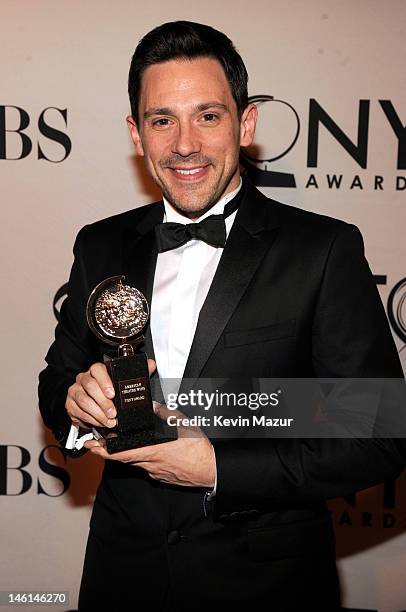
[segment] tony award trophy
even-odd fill
[[[104,439],[108,453],[140,447],[176,439],[176,428],[170,427],[153,413],[150,382],[146,354],[135,350],[136,346],[143,342],[144,338],[140,334],[147,322],[149,315],[148,303],[142,293],[135,288],[125,284],[125,276],[115,276],[106,279],[96,286],[88,300],[86,313],[89,326],[96,336],[104,342],[119,349],[116,357],[104,357],[107,369],[112,380],[115,392],[114,402],[117,412],[117,424],[114,428],[102,427],[95,428]]]

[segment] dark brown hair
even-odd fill
[[[223,33],[209,26],[189,21],[175,21],[162,24],[146,34],[138,44],[133,55],[129,73],[128,88],[132,117],[138,124],[138,108],[142,75],[148,66],[174,59],[191,59],[203,57],[210,57],[218,60],[223,68],[231,89],[232,94],[237,106],[237,110],[240,117],[248,103],[248,92],[247,88],[248,74],[243,61],[230,39]]]

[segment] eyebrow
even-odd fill
[[[215,101],[209,101],[211,102],[201,103],[193,107],[193,112],[201,112],[210,109],[214,108],[218,108],[228,112],[229,110],[228,106],[222,103]],[[172,109],[168,107],[152,107],[154,108],[147,109],[144,113],[143,118],[147,119],[152,116],[157,115],[168,115],[173,116],[177,113]]]

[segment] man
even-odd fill
[[[182,21],[162,25],[144,36],[133,57],[128,81],[132,115],[127,120],[137,154],[144,157],[149,172],[163,192],[164,201],[133,210],[82,228],[75,243],[75,259],[55,341],[47,354],[47,368],[40,374],[40,407],[45,422],[64,446],[72,424],[87,426],[115,425],[114,391],[101,357],[107,348],[93,337],[86,324],[85,307],[90,291],[109,275],[126,274],[127,282],[142,291],[152,305],[145,350],[150,359],[150,373],[163,379],[309,377],[402,377],[401,369],[374,281],[363,254],[362,238],[355,226],[278,203],[263,196],[239,171],[239,148],[252,144],[257,116],[256,107],[248,103],[247,74],[241,58],[225,35],[205,25]],[[78,609],[130,610],[146,604],[153,610],[182,610],[188,608],[242,609],[265,601],[277,612],[305,607],[314,610],[339,610],[340,602],[332,528],[325,499],[342,496],[399,475],[405,463],[400,447],[393,439],[209,439],[204,435],[180,436],[179,440],[109,455],[98,441],[87,441],[84,446],[107,460],[93,509]],[[200,241],[193,229],[186,229],[179,244],[166,232],[165,223],[193,224],[222,214],[223,244]]]

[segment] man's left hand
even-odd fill
[[[178,440],[143,447],[110,454],[106,450],[102,441],[93,440],[85,442],[85,448],[105,459],[119,461],[139,467],[147,471],[151,478],[170,484],[199,487],[213,487],[215,482],[216,466],[214,450],[209,440],[200,428],[180,425],[178,429]],[[185,416],[176,411],[169,411],[166,406],[154,402],[154,411],[161,418],[166,419],[168,415]]]

